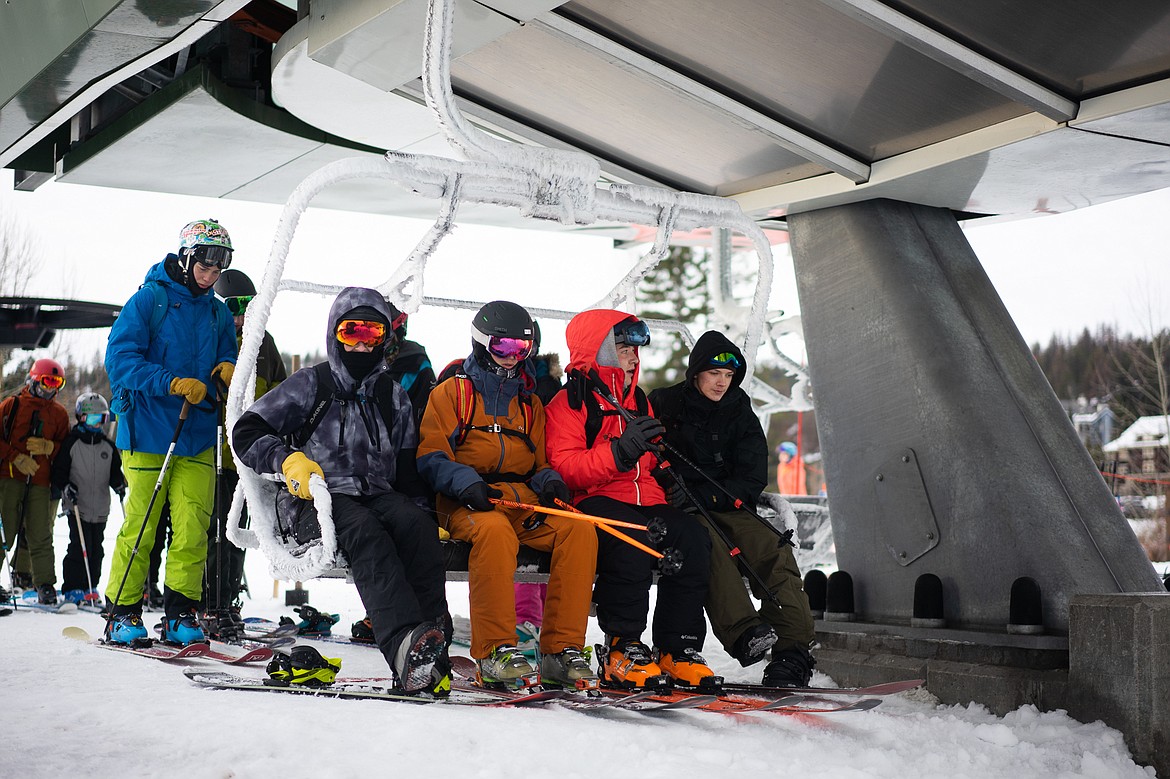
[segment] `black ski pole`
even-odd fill
[[[164,478],[191,407],[190,402],[185,398],[172,439],[160,467],[160,471],[146,510],[134,545],[132,549],[121,581],[108,611],[105,632],[106,637],[110,633],[115,615],[115,609],[118,605],[127,579],[134,560],[139,550],[148,519],[162,486]]]
[[[217,390],[216,395],[217,423],[216,433],[215,476],[213,503],[217,523],[215,573],[215,615],[218,627],[220,616],[219,612],[224,608],[222,596],[224,571],[224,557],[226,537],[226,520],[222,513],[220,490],[223,473],[223,454],[225,419],[224,399],[226,399],[227,386],[217,377],[215,381]]]
[[[8,562],[10,577],[10,585],[14,579],[14,563],[19,554],[21,539],[26,519],[27,503],[31,490],[32,475],[26,475],[26,479],[17,522],[13,537],[13,556]],[[34,410],[30,419],[30,426],[27,438],[40,435],[43,425],[39,417],[39,410]],[[18,606],[17,601],[13,592],[13,607]],[[35,460],[35,454],[30,456]],[[29,553],[31,559],[31,549]]]
[[[747,513],[777,536],[782,543],[795,547],[796,545],[792,540],[793,533],[791,529],[781,531],[762,517],[753,509],[727,489],[727,488],[688,459],[676,448],[666,441],[660,439],[660,442],[671,455],[673,459],[679,462],[698,473],[705,480],[733,501],[734,507]]]
[[[651,453],[658,462],[660,470],[671,478],[687,498],[697,509],[727,549],[731,557],[738,560],[745,572],[760,588],[767,598],[778,607],[783,608],[783,604],[749,563],[740,550],[698,501],[694,497],[686,486],[684,481],[658,449],[652,449]],[[633,413],[622,405],[595,373],[586,374],[578,370],[574,372],[584,376],[589,381],[594,392],[611,405],[627,424],[631,423],[635,418]]]

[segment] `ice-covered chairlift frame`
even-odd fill
[[[459,204],[464,201],[517,208],[523,216],[577,226],[605,222],[656,225],[658,234],[652,248],[597,306],[633,308],[636,283],[666,255],[673,229],[723,228],[741,233],[752,242],[759,260],[758,279],[743,343],[750,381],[756,347],[761,339],[773,272],[770,245],[762,230],[744,215],[736,201],[718,197],[624,184],[598,185],[601,175],[598,161],[582,153],[527,146],[503,141],[471,128],[456,108],[450,84],[449,65],[453,0],[430,0],[425,34],[423,73],[425,98],[452,146],[468,157],[464,160],[388,151],[383,159],[351,158],[334,161],[311,174],[292,192],[283,209],[263,275],[245,323],[236,373],[227,402],[227,424],[230,431],[255,397],[256,365],[262,338],[278,290],[334,295],[344,286],[283,279],[286,258],[299,220],[313,198],[328,186],[358,178],[384,178],[419,195],[441,201],[440,215],[412,252],[378,290],[402,310],[412,314],[424,302],[443,305],[445,301],[424,299],[422,281],[426,261],[453,227]],[[321,541],[294,548],[281,541],[276,522],[275,499],[281,481],[263,477],[242,463],[232,451],[241,480],[230,509],[226,530],[230,541],[243,548],[259,548],[268,559],[273,577],[290,581],[309,580],[334,568],[338,557],[327,486],[319,477],[309,480],[322,531]],[[245,497],[249,510],[251,528],[238,527]],[[463,307],[465,301],[447,301]]]

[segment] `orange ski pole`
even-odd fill
[[[558,516],[562,516],[590,522],[602,530],[649,554],[658,559],[663,559],[663,554],[609,526],[613,524],[645,530],[644,526],[586,514],[577,510],[570,506],[571,511],[566,511],[501,499],[489,498],[492,503],[508,508],[520,508]],[[559,505],[564,506],[568,505],[558,500]]]

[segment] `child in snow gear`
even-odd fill
[[[50,479],[51,464],[69,430],[68,412],[55,398],[66,382],[63,368],[55,360],[43,358],[34,362],[20,392],[0,403],[0,515],[8,547],[15,550],[19,535],[27,542],[30,559],[30,584],[37,589],[40,604],[57,604],[55,564],[52,534],[52,515]],[[12,558],[9,562],[11,575],[16,563]],[[13,573],[13,588],[20,580]]]
[[[306,645],[299,645],[292,648],[289,653],[276,652],[267,665],[266,670],[271,680],[282,685],[297,684],[309,687],[322,687],[333,683],[342,663],[341,658],[325,658],[313,647]]]
[[[444,564],[434,521],[397,487],[416,477],[414,465],[417,436],[414,415],[405,391],[393,381],[381,380],[387,369],[384,357],[393,317],[385,299],[376,290],[351,287],[341,290],[330,309],[327,332],[327,364],[302,369],[255,402],[239,419],[232,431],[233,448],[241,462],[261,474],[283,473],[290,494],[310,500],[309,481],[313,475],[323,479],[330,493],[337,540],[371,620],[379,647],[406,692],[430,690],[438,694],[449,688],[450,667],[440,626],[447,612]],[[316,402],[323,371],[335,388],[324,404]],[[311,434],[300,434],[314,410],[316,417]]]
[[[230,381],[237,353],[231,317],[224,303],[210,294],[212,286],[231,261],[232,247],[227,231],[214,220],[198,220],[182,228],[178,254],[169,254],[149,270],[145,282],[126,304],[111,329],[105,363],[113,393],[112,409],[118,416],[117,438],[129,489],[125,507],[125,520],[114,547],[110,584],[105,591],[113,617],[141,614],[147,567],[161,508],[169,504],[173,535],[167,555],[163,591],[167,639],[184,644],[203,635],[194,619],[203,596],[203,574],[214,484],[215,411],[204,399],[217,380]],[[175,428],[185,403],[191,404],[186,423]],[[139,537],[147,540],[143,555],[132,555]],[[161,484],[157,482],[168,451],[172,454]]]
[[[672,462],[693,496],[738,548],[779,603],[772,601],[753,580],[752,589],[762,605],[758,612],[743,585],[741,571],[713,532],[710,587],[706,607],[714,633],[728,652],[745,667],[764,660],[770,646],[773,660],[764,671],[764,684],[771,686],[808,686],[814,663],[808,649],[814,639],[814,623],[791,546],[778,540],[776,533],[733,504],[735,500],[719,490],[689,464],[695,465],[747,505],[755,506],[767,482],[768,454],[765,435],[748,396],[740,386],[747,369],[741,349],[720,333],[711,330],[700,337],[691,352],[684,382],[650,393],[650,401],[666,428],[664,439],[688,462]],[[673,498],[685,509],[682,495]],[[706,525],[707,518],[696,517]]]
[[[432,392],[421,425],[418,470],[437,492],[436,505],[441,522],[453,538],[471,543],[469,570],[472,634],[471,651],[482,683],[516,688],[543,682],[580,689],[596,687],[596,676],[561,655],[579,653],[584,644],[597,548],[596,533],[588,523],[493,504],[492,497],[551,506],[556,499],[568,500],[569,491],[559,474],[549,466],[545,454],[545,420],[543,404],[532,393],[535,382],[531,357],[539,337],[535,322],[524,308],[509,301],[493,301],[483,306],[472,319],[472,353],[463,361],[462,372],[438,385]],[[538,674],[516,648],[516,619],[513,580],[519,544],[552,553],[546,610],[539,648],[544,657]]]
[[[573,491],[574,503],[582,512],[643,525],[656,524],[663,533],[627,530],[629,536],[660,551],[670,547],[681,564],[674,574],[660,578],[652,632],[658,660],[640,639],[647,622],[655,558],[606,533],[598,534],[597,580],[593,594],[599,624],[608,639],[596,649],[602,683],[627,687],[709,684],[713,675],[699,654],[707,628],[701,607],[707,596],[711,544],[707,532],[691,516],[667,503],[664,492],[651,475],[662,427],[638,385],[640,347],[650,342],[646,324],[621,310],[588,310],[573,317],[565,331],[570,353],[568,386],[548,404],[548,458]],[[624,410],[619,411],[600,399],[587,378],[591,376],[602,382]]]
[[[206,605],[201,621],[206,631],[214,638],[227,641],[236,641],[243,638],[243,622],[240,614],[245,550],[238,548],[228,539],[224,528],[239,478],[226,436],[222,453],[222,470],[219,474],[216,487],[218,515],[213,517],[209,531],[205,586]],[[212,289],[224,302],[232,316],[238,349],[241,343],[248,305],[256,294],[256,288],[250,278],[242,271],[232,268],[222,271]],[[287,371],[273,337],[265,330],[257,358],[255,396],[257,400],[287,378]],[[241,527],[247,527],[248,517],[246,504],[239,520]]]
[[[111,505],[110,489],[122,497],[126,492],[126,481],[121,469],[121,457],[115,444],[104,433],[109,419],[109,407],[105,398],[97,393],[89,392],[78,396],[75,406],[76,423],[66,436],[51,469],[51,485],[62,493],[62,507],[70,525],[70,543],[63,562],[62,594],[65,599],[77,603],[96,598],[94,588],[99,580],[104,553],[103,544],[106,525]]]

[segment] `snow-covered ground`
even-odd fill
[[[173,665],[95,648],[61,637],[63,627],[76,624],[97,635],[103,625],[98,615],[20,612],[0,619],[0,731],[7,735],[0,753],[1,777],[250,777],[315,778],[382,776],[506,777],[519,776],[596,777],[889,777],[893,779],[980,777],[1088,778],[1154,777],[1154,769],[1135,766],[1117,730],[1026,707],[1000,718],[978,705],[942,706],[924,690],[891,697],[871,712],[823,716],[762,713],[735,717],[703,712],[680,712],[656,717],[618,711],[602,715],[557,709],[489,709],[301,698],[284,695],[198,689]],[[353,586],[338,581],[307,582],[313,606],[342,615],[341,633],[364,613]],[[245,603],[245,615],[275,618],[292,610],[274,597],[262,556],[250,551],[247,574],[255,598]],[[343,658],[343,675],[387,675],[387,668],[376,649],[317,642],[322,653]],[[757,681],[760,668],[742,669],[710,640],[704,655],[728,680]],[[447,589],[453,612],[467,615],[467,585],[452,582]],[[63,519],[57,522],[58,559],[68,540]],[[107,552],[121,520],[115,515],[108,526]],[[215,662],[189,661],[193,665],[229,671]],[[591,622],[589,640],[601,639],[595,623]],[[262,676],[262,668],[248,668],[241,673]],[[833,683],[818,672],[813,683]]]

